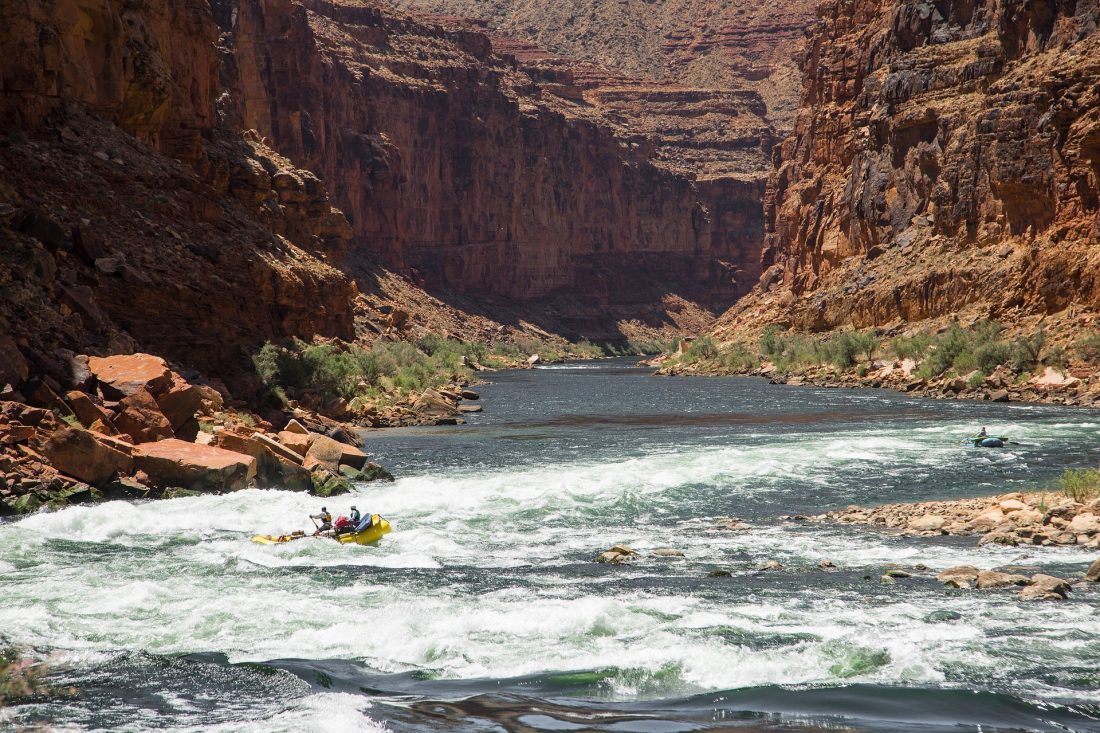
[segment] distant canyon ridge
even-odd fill
[[[167,7],[145,0],[21,0],[6,11],[0,46],[8,61],[0,74],[0,233],[5,243],[0,271],[0,387],[46,373],[62,383],[64,354],[150,351],[212,374],[246,372],[249,353],[267,338],[372,338],[394,306],[408,309],[413,326],[481,339],[512,329],[604,340],[716,328],[721,335],[774,322],[807,329],[904,325],[959,314],[1015,321],[1061,317],[1074,328],[1090,326],[1096,298],[1100,139],[1100,54],[1096,0],[1038,3],[1021,0],[828,0],[824,2],[512,3],[501,0],[401,0],[401,9],[361,0],[187,0]]]

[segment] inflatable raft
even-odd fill
[[[341,534],[335,537],[341,544],[348,544],[353,543],[361,545],[372,545],[377,543],[382,537],[390,532],[392,528],[388,521],[376,514],[372,516],[372,522],[371,526],[359,532]]]
[[[375,514],[372,518],[371,526],[359,532],[354,532],[337,535],[327,533],[320,535],[305,534],[302,530],[283,535],[255,535],[250,539],[255,543],[268,545],[281,544],[313,536],[337,540],[340,544],[348,544],[371,545],[375,544],[385,535],[391,532],[392,528],[388,521]]]
[[[965,444],[970,443],[975,447],[996,448],[1001,448],[1008,442],[1008,438],[1004,436],[985,435],[987,436],[974,435],[962,442]]]

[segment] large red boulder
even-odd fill
[[[322,435],[316,435],[308,449],[302,465],[307,469],[312,470],[319,465],[338,473],[339,465],[347,465],[357,469],[362,469],[367,460],[367,455],[357,448],[337,441]]]
[[[106,398],[118,400],[143,389],[153,394],[158,394],[168,390],[172,383],[172,373],[164,359],[151,354],[120,355],[105,357],[89,357],[88,368],[98,380]]]
[[[133,459],[124,452],[108,445],[91,432],[77,428],[62,428],[54,433],[42,446],[41,453],[58,470],[67,475],[93,485],[103,483],[117,474],[129,474],[133,470]]]
[[[172,373],[170,385],[166,391],[155,396],[156,402],[162,412],[168,419],[173,430],[177,431],[185,424],[194,417],[201,406],[204,398],[203,390],[196,386],[191,384],[177,374]]]
[[[102,407],[95,403],[89,395],[79,390],[74,390],[66,393],[66,399],[70,408],[78,420],[86,427],[91,428],[98,423],[101,428],[106,428],[109,433],[117,432],[110,416]]]
[[[309,490],[311,486],[311,473],[301,466],[301,458],[262,433],[247,435],[227,429],[217,433],[213,440],[213,445],[228,450],[252,456],[257,460],[257,479],[261,486],[299,490]]]
[[[168,419],[161,411],[156,401],[150,393],[144,389],[138,389],[120,401],[113,422],[120,431],[131,436],[136,443],[145,443],[174,437],[174,431]]]
[[[159,486],[211,491],[229,491],[243,489],[256,476],[257,460],[252,456],[212,446],[196,444],[174,439],[138,445],[134,449],[134,464],[137,469],[143,471]]]

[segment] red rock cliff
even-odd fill
[[[406,9],[481,19],[494,28],[570,58],[588,60],[632,78],[643,78],[701,89],[753,89],[762,95],[768,107],[768,119],[782,130],[789,130],[798,101],[799,77],[797,63],[805,29],[812,23],[815,0],[776,0],[767,4],[745,0],[662,0],[560,0],[556,2],[521,2],[517,0],[396,0],[395,4]]]
[[[701,193],[692,176],[661,165],[652,142],[637,136],[629,140],[592,105],[557,84],[539,81],[513,60],[494,55],[487,35],[416,21],[364,2],[292,4],[289,0],[244,0],[234,6],[215,2],[227,62],[223,74],[243,127],[257,129],[278,150],[326,180],[355,228],[352,263],[378,259],[437,291],[516,301],[551,300],[568,303],[588,334],[593,323],[648,313],[670,292],[715,307],[730,303],[754,277],[735,282],[738,269],[755,270],[760,238],[727,235],[751,208],[751,187],[724,186],[719,194]]]
[[[212,373],[239,374],[250,369],[248,353],[267,337],[352,334],[352,284],[335,266],[350,233],[343,215],[333,209],[318,178],[220,123],[218,109],[217,28],[205,1],[160,3],[137,0],[20,0],[4,5],[0,27],[0,113],[6,135],[0,139],[0,352],[0,385],[38,373],[64,381],[66,349],[96,353],[129,352],[140,346]]]
[[[1018,317],[1100,307],[1100,266],[1096,246],[1100,232],[1100,38],[1097,0],[1030,2],[1022,0],[945,0],[941,2],[832,0],[823,3],[803,61],[804,87],[795,133],[778,148],[765,206],[769,230],[764,275],[757,292],[725,318],[730,324],[785,320],[806,328],[884,325],[962,313],[1010,321]]]

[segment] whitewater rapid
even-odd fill
[[[883,500],[881,486],[904,492],[906,482],[942,483],[962,456],[971,462],[958,494],[971,493],[1008,475],[1035,482],[1034,455],[1025,449],[966,454],[943,434],[965,433],[971,420],[947,418],[936,426],[854,421],[832,427],[740,428],[720,441],[712,433],[678,441],[676,430],[654,435],[629,450],[610,436],[611,453],[532,450],[528,460],[498,467],[468,456],[437,470],[427,458],[392,484],[361,485],[354,496],[321,500],[297,493],[259,490],[146,503],[114,502],[38,514],[0,526],[0,628],[6,640],[48,653],[64,677],[79,683],[89,668],[132,655],[224,655],[230,664],[287,660],[349,660],[377,675],[416,674],[432,680],[507,680],[526,676],[599,671],[590,694],[612,701],[649,700],[770,685],[815,687],[857,684],[995,690],[1029,701],[1100,704],[1095,687],[1081,681],[1100,661],[1098,593],[1083,588],[1064,604],[1024,604],[1009,593],[944,590],[930,578],[938,570],[958,564],[1039,566],[1078,573],[1094,558],[1074,548],[974,547],[973,540],[920,541],[868,529],[778,521],[792,507],[819,507]],[[385,715],[363,695],[296,688],[288,681],[280,703],[252,723],[253,713],[203,728],[185,709],[157,723],[173,730],[303,730],[385,725]],[[352,504],[392,519],[395,531],[374,549],[309,539],[274,547],[253,544],[249,535],[303,529],[321,504],[341,514]],[[988,426],[1027,443],[1096,440],[1100,426],[1091,420],[1035,419],[1020,413]],[[628,567],[605,567],[591,562],[598,551],[621,541],[645,552],[667,545],[684,551],[685,559],[648,558]],[[923,576],[884,586],[878,578],[891,565],[928,567]],[[714,529],[721,516],[740,516],[751,524],[747,532]],[[80,730],[97,729],[90,716],[56,717]],[[116,729],[143,730],[150,724],[136,712]],[[785,570],[759,574],[758,565],[776,559]],[[839,566],[835,573],[816,568],[824,558]],[[728,570],[732,577],[707,577],[713,569]]]

